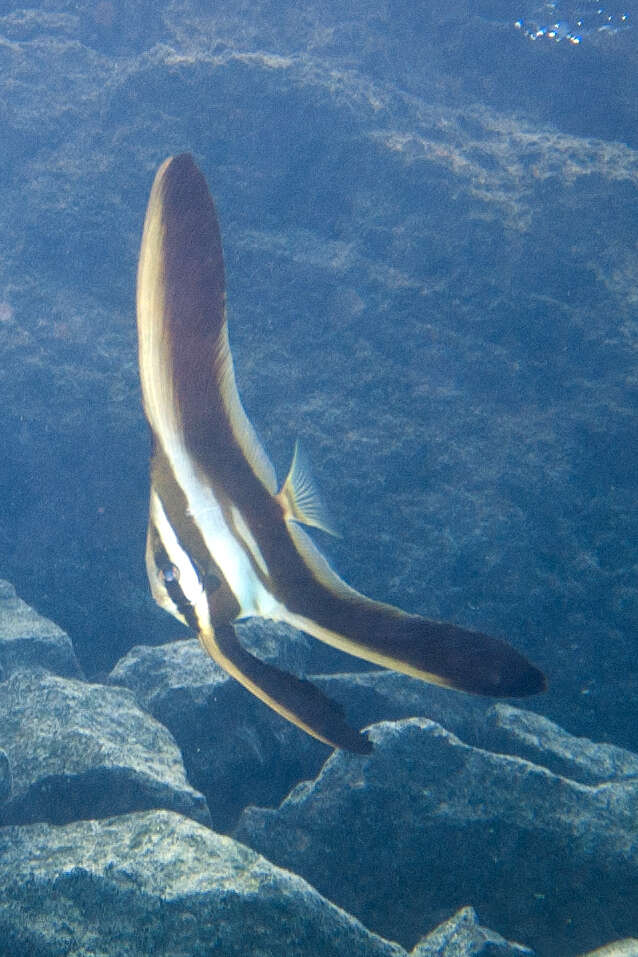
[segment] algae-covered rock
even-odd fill
[[[572,780],[590,784],[638,776],[638,754],[611,744],[592,741],[586,738],[577,738],[543,715],[502,702],[494,704],[487,700],[456,693],[395,672],[377,671],[316,676],[314,680],[326,693],[346,706],[353,721],[360,726],[381,721],[420,716],[431,718],[468,744],[489,750],[525,758]]]

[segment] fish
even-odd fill
[[[149,513],[145,560],[151,591],[156,603],[194,631],[204,649],[218,665],[276,712],[325,744],[362,755],[373,747],[367,735],[349,724],[343,708],[306,679],[290,674],[246,651],[239,639],[234,623],[253,616],[287,624],[349,655],[450,689],[496,697],[534,695],[546,687],[544,674],[506,641],[453,624],[432,620],[372,599],[355,590],[336,573],[303,526],[332,530],[302,449],[297,445],[288,476],[279,488],[274,469],[240,400],[229,341],[222,241],[215,206],[204,176],[189,153],[166,158],[156,173],[146,210],[137,275],[138,356],[143,406],[152,437]]]

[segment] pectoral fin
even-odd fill
[[[291,519],[306,525],[315,527],[336,537],[340,537],[340,533],[336,529],[325,506],[315,482],[309,460],[299,441],[296,441],[292,462],[288,475],[277,497],[282,505],[286,518]]]
[[[367,738],[347,724],[342,707],[325,695],[311,683],[264,662],[250,654],[242,647],[231,624],[215,628],[214,632],[199,633],[199,640],[210,656],[228,673],[268,706],[309,734],[329,745],[362,754],[369,753],[373,748]]]

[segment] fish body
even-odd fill
[[[297,451],[283,488],[278,489],[274,469],[245,412],[237,390],[227,328],[222,244],[214,204],[203,176],[188,153],[167,159],[157,172],[149,200],[140,253],[137,290],[139,363],[144,407],[153,438],[146,566],[154,600],[196,632],[203,647],[224,669],[279,713],[325,743],[363,753],[371,748],[367,738],[347,724],[342,709],[309,683],[263,662],[242,648],[232,624],[250,615],[285,622],[351,655],[447,687],[485,695],[518,696],[533,694],[546,687],[542,673],[504,640],[407,613],[396,607],[369,599],[343,582],[301,526],[305,524],[329,528],[302,453]]]

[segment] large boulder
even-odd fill
[[[216,830],[229,831],[246,805],[271,806],[279,804],[294,784],[317,773],[331,750],[298,730],[245,691],[204,653],[196,640],[183,640],[156,647],[135,646],[113,669],[108,682],[130,688],[139,703],[170,730],[181,750],[190,782],[206,796]],[[574,737],[549,720],[533,712],[455,693],[391,671],[373,671],[311,676],[311,680],[329,696],[343,705],[353,725],[359,727],[376,722],[416,716],[430,717],[472,746],[526,758],[575,781],[593,784],[638,774],[638,756],[621,748],[580,739],[574,748]],[[263,658],[298,671],[308,651],[306,638],[286,627],[255,621],[240,626],[243,643]]]
[[[370,733],[376,748],[368,758],[335,753],[315,780],[298,785],[278,810],[246,809],[234,834],[278,864],[299,872],[318,889],[376,931],[411,947],[420,935],[454,907],[474,905],[487,925],[548,955],[567,955],[604,942],[610,926],[620,933],[631,933],[638,902],[638,859],[635,842],[635,824],[638,814],[638,778],[624,773],[591,785],[544,767],[539,746],[535,762],[471,746],[429,719],[416,718],[373,726]],[[565,749],[566,733],[557,731],[557,748],[545,748],[553,762],[555,750]],[[578,752],[579,740],[571,738],[572,752]],[[550,727],[541,728],[548,740]]]
[[[398,946],[381,939],[322,897],[299,876],[282,871],[249,849],[186,818],[168,811],[149,811],[98,821],[77,822],[60,828],[44,824],[0,829],[0,954],[5,957],[79,957],[88,953],[111,957],[169,954],[173,957],[216,954],[232,957],[261,957],[265,955],[306,955],[314,957],[401,957],[406,953]]]
[[[97,818],[140,809],[166,808],[186,814],[206,824],[211,822],[205,800],[187,781],[180,753],[168,730],[138,706],[132,694],[125,689],[104,687],[46,673],[16,672],[10,679],[0,684],[0,744],[7,756],[12,779],[11,793],[0,809],[0,824],[44,821],[59,824],[83,818]]]

